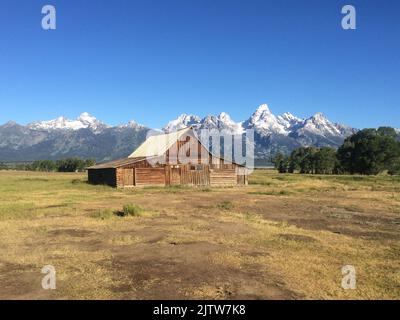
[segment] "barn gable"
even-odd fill
[[[192,130],[191,128],[186,128],[181,130],[166,134],[154,135],[147,138],[128,158],[162,156],[178,141],[183,137],[191,134]]]

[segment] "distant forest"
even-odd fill
[[[20,163],[9,165],[11,164],[0,163],[0,170],[15,170],[30,171],[53,172],[80,172],[85,171],[85,168],[89,167],[95,164],[95,159],[81,159],[76,157],[74,158],[69,158],[57,160],[56,161],[50,160],[43,160],[35,161],[31,163]]]
[[[302,147],[295,150],[288,156],[281,154],[277,154],[272,160],[275,167],[280,173],[291,173],[298,172],[304,174],[351,174],[374,175],[386,172],[391,175],[400,174],[400,143],[399,138],[395,130],[389,127],[381,127],[377,129],[365,129],[360,131],[345,139],[344,143],[337,150],[332,148],[326,147],[319,148],[311,147]]]

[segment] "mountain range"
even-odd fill
[[[22,125],[12,121],[0,126],[0,161],[29,161],[43,159],[56,159],[74,156],[86,158],[94,158],[98,161],[106,161],[126,157],[145,140],[147,131],[151,129],[132,120],[125,125],[111,126],[84,112],[75,121],[62,117],[48,121],[40,121]],[[214,129],[223,130],[236,134],[242,134],[247,129],[254,129],[255,135],[255,157],[261,159],[267,159],[278,152],[288,153],[299,146],[321,146],[339,147],[346,137],[356,132],[355,128],[329,121],[322,113],[317,113],[309,118],[303,119],[289,113],[285,113],[277,116],[272,113],[267,105],[263,104],[259,106],[247,120],[240,122],[235,122],[227,113],[223,112],[216,116],[210,115],[203,118],[196,115],[183,114],[168,123],[162,130],[167,132],[193,125],[194,129]]]

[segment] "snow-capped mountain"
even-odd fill
[[[314,134],[317,134],[327,136],[339,136],[342,134],[335,124],[334,124],[327,119],[322,113],[317,113],[311,117],[310,118],[305,120],[302,125],[302,128],[298,129],[297,132],[305,134],[307,132]]]
[[[179,130],[190,126],[197,125],[199,124],[201,120],[200,117],[192,115],[182,114],[176,119],[169,122],[164,128],[165,131],[169,132]]]
[[[163,129],[163,131],[168,132],[176,131],[177,130],[188,127],[193,127],[197,129],[202,129],[204,128],[209,129],[226,130],[235,134],[240,134],[244,132],[243,128],[242,123],[238,123],[234,122],[228,114],[222,111],[218,116],[211,115],[201,118],[199,116],[193,115],[182,114],[176,119],[169,122]]]
[[[283,114],[276,117],[278,121],[288,132],[289,128],[292,128],[302,123],[303,123],[304,120],[297,117],[288,112],[283,113]]]
[[[254,129],[256,133],[262,136],[267,137],[273,134],[277,134],[285,136],[307,136],[308,134],[319,135],[326,137],[343,137],[355,132],[354,129],[344,125],[331,122],[321,113],[317,113],[310,118],[304,119],[297,117],[288,112],[278,116],[276,116],[272,113],[267,104],[262,104],[256,110],[249,119],[241,122],[234,122],[227,113],[223,112],[216,116],[210,115],[202,119],[198,116],[193,115],[187,116],[185,113],[174,120],[169,122],[162,130],[168,132],[180,129],[189,126],[199,129],[207,128],[208,129],[226,129],[236,134],[241,134],[247,129]]]
[[[88,112],[84,112],[75,120],[71,120],[66,118],[62,116],[55,119],[54,120],[33,122],[27,125],[28,128],[34,130],[44,130],[48,131],[55,130],[70,130],[91,129],[95,132],[98,132],[104,129],[109,127],[109,126],[93,117]]]
[[[93,157],[99,161],[103,161],[126,157],[141,143],[145,140],[146,134],[150,129],[132,120],[126,124],[115,126],[108,125],[85,112],[80,115],[76,120],[71,120],[64,117],[60,117],[53,120],[33,122],[25,126],[10,121],[0,127],[0,161],[24,161],[42,159],[55,159],[72,156],[87,157]],[[235,122],[226,111],[216,115],[209,115],[203,118],[196,115],[183,114],[170,122],[162,129],[167,132],[192,126],[196,129],[215,129],[227,131],[233,134],[243,134],[246,129],[254,129],[255,135],[255,158],[269,158],[277,152],[289,153],[294,149],[301,146],[324,146],[339,147],[346,137],[358,131],[348,126],[331,122],[320,112],[304,120],[289,113],[275,116],[265,103],[258,107],[247,120]]]
[[[277,152],[282,152],[287,153],[296,148],[302,146],[324,146],[339,147],[346,137],[356,132],[357,130],[348,126],[331,122],[322,113],[318,113],[306,119],[302,119],[288,112],[275,116],[271,111],[267,104],[261,104],[247,120],[239,122],[234,122],[227,113],[223,112],[217,116],[211,115],[201,118],[195,115],[187,116],[185,113],[174,120],[169,122],[162,130],[168,132],[186,127],[190,125],[196,129],[215,129],[224,130],[234,134],[242,134],[248,129],[254,129],[255,135],[255,150],[257,158],[268,157]]]
[[[134,120],[132,120],[127,123],[128,124],[119,125],[115,128],[124,129],[129,128],[133,129],[138,130],[146,129],[146,127],[138,123]],[[109,125],[108,127],[110,127]]]
[[[244,124],[246,128],[250,128],[253,129],[260,134],[264,136],[271,134],[277,134],[288,135],[290,126],[289,127],[289,122],[283,116],[277,117],[271,112],[267,104],[261,104],[258,108],[252,115]]]

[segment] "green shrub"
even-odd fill
[[[123,206],[123,212],[124,216],[140,216],[143,212],[144,210],[140,206],[133,204],[128,204]]]
[[[219,208],[225,210],[229,210],[233,209],[233,205],[232,202],[228,201],[224,201],[220,203],[216,206]]]
[[[92,214],[93,219],[94,218],[97,218],[103,220],[109,219],[113,217],[114,213],[115,212],[110,209],[102,209],[104,210],[99,210]]]

